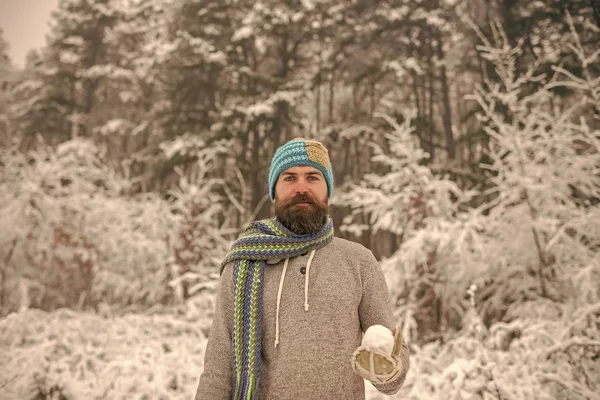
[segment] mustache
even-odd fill
[[[302,203],[308,203],[314,205],[315,205],[315,200],[309,195],[305,193],[298,193],[298,194],[293,197],[293,198],[289,200],[288,205],[292,205]]]

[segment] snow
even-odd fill
[[[117,119],[112,119],[108,121],[102,126],[98,130],[99,134],[105,135],[122,134],[126,131],[131,129],[131,124],[129,121],[119,118],[115,118]]]
[[[78,46],[82,46],[84,43],[84,39],[80,36],[70,36],[66,38],[65,38],[63,42],[64,44],[69,45]]]
[[[18,399],[27,398],[33,393],[46,391],[55,386],[69,399],[82,399],[106,397],[113,399],[130,399],[132,393],[148,398],[189,399],[197,384],[197,379],[202,368],[206,339],[201,327],[206,328],[208,321],[189,320],[164,314],[128,314],[111,317],[62,309],[49,313],[37,310],[27,310],[9,315],[0,321],[0,350],[3,356],[0,362],[0,382],[6,382],[17,375],[0,393],[1,399]]]
[[[303,12],[297,12],[292,15],[291,20],[292,22],[296,23],[302,20],[305,16]]]
[[[172,158],[177,155],[182,155],[189,154],[193,152],[197,149],[201,149],[205,146],[205,142],[201,138],[190,135],[185,135],[176,138],[172,141],[165,141],[160,144],[160,148],[164,153],[166,158],[168,159]]]
[[[362,346],[364,346],[366,350],[391,356],[394,346],[394,337],[391,330],[381,325],[373,325],[367,329],[362,340]]]
[[[114,79],[128,79],[132,77],[131,71],[123,68],[116,67],[112,65],[96,65],[81,73],[81,77],[90,78],[95,78],[110,77]]]
[[[64,50],[59,55],[60,62],[64,63],[65,64],[77,64],[80,60],[80,56],[77,54],[73,52]]]
[[[245,111],[247,115],[255,117],[266,114],[267,115],[271,115],[274,111],[273,107],[271,104],[263,103],[259,103],[248,106]]]
[[[272,115],[275,109],[275,105],[280,102],[294,104],[301,93],[297,91],[277,91],[265,100],[254,104],[252,104],[240,109],[241,112],[250,117],[255,118],[265,115]]]
[[[301,0],[301,3],[302,5],[305,9],[310,11],[314,9],[315,7],[315,5],[313,1],[311,0]]]
[[[446,21],[438,16],[439,15],[431,14],[427,16],[427,22],[428,24],[438,28],[443,27],[446,23]]]
[[[89,138],[77,137],[47,146],[34,140],[35,148],[0,147],[0,312],[0,399],[41,398],[56,389],[68,400],[107,398],[192,399],[214,313],[219,263],[242,226],[253,214],[245,166],[238,165],[242,138],[255,123],[265,141],[260,154],[269,156],[273,118],[279,104],[289,105],[290,114],[280,120],[288,136],[300,131],[331,142],[335,159],[343,158],[351,145],[366,156],[349,164],[368,168],[368,172],[338,188],[330,204],[345,214],[337,231],[352,238],[368,238],[380,251],[394,312],[411,352],[411,366],[404,386],[396,396],[383,396],[367,383],[368,399],[598,399],[600,368],[600,207],[600,148],[597,116],[598,104],[597,50],[566,37],[551,20],[529,37],[536,53],[545,64],[543,70],[515,71],[516,65],[538,67],[497,33],[470,54],[496,71],[465,99],[453,92],[464,81],[469,91],[479,79],[473,72],[455,73],[465,63],[450,46],[444,60],[428,59],[419,50],[431,38],[419,28],[426,24],[442,31],[456,27],[456,36],[443,36],[444,46],[476,42],[463,28],[451,23],[450,12],[474,13],[457,0],[444,0],[433,12],[409,2],[379,5],[364,24],[346,13],[346,5],[304,0],[292,6],[264,1],[227,8],[223,25],[212,25],[212,2],[136,1],[111,9],[99,2],[86,2],[91,12],[60,10],[48,46],[30,69],[10,79],[18,84],[0,97],[1,139],[70,137],[62,126],[75,121],[87,124]],[[476,149],[490,158],[486,179],[467,189],[448,176],[470,173],[468,166],[450,164],[440,149],[433,163],[417,138],[415,112],[411,110],[413,74],[422,104],[432,103],[435,118],[441,117],[435,80],[429,94],[423,81],[439,75],[439,67],[446,64],[453,103],[477,111],[479,127],[490,139]],[[326,71],[335,84],[334,121],[338,108],[350,114],[357,101],[367,100],[362,81],[346,88],[354,66],[343,64],[352,50],[387,73],[375,87],[373,119],[360,126],[347,113],[340,130],[304,131],[312,99],[308,91],[315,53],[341,62],[345,72]],[[213,76],[231,86],[217,91],[209,118],[213,126],[163,133],[170,120],[196,119],[205,93],[181,90],[180,72],[196,83]],[[127,15],[127,19],[106,27],[95,65],[83,65],[92,47],[87,37],[100,16]],[[376,325],[365,332],[363,344],[389,354],[394,343],[390,330]],[[384,50],[387,27],[379,40],[367,36],[388,24],[411,32],[393,36],[406,51]],[[285,79],[276,76],[282,50],[290,50],[298,39],[298,56]],[[532,1],[515,10],[518,17],[539,15],[548,9],[543,1]],[[84,115],[85,80],[98,81],[93,110]],[[176,12],[185,2],[199,18],[189,25]],[[574,19],[593,34],[599,32],[586,15]],[[361,32],[356,45],[337,24]],[[315,33],[311,28],[323,29],[323,42],[304,37]],[[462,134],[461,115],[454,114],[454,133]],[[403,93],[399,96],[376,99],[383,91]],[[198,104],[176,103],[188,95]],[[5,94],[19,99],[5,106]],[[393,116],[379,112],[386,103]],[[349,41],[347,49],[337,49],[341,41]],[[243,58],[235,49],[249,50]]]
[[[122,90],[124,91],[120,91],[118,95],[121,102],[126,103],[133,101],[136,99],[136,95],[132,91],[126,90]]]
[[[207,57],[207,61],[217,64],[225,65],[227,60],[227,57],[225,53],[220,51],[216,51],[218,52],[211,52]]]
[[[236,30],[233,35],[231,40],[234,42],[240,41],[248,38],[252,36],[253,34],[253,30],[251,26],[242,26],[242,27]]]
[[[89,159],[97,154],[98,150],[89,140],[81,139],[74,139],[74,140],[62,143],[57,147],[56,154],[59,158],[66,159],[70,154],[74,155],[79,158]]]

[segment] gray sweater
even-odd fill
[[[263,307],[263,329],[259,400],[311,399],[328,400],[365,400],[364,380],[352,370],[350,361],[353,353],[361,343],[363,332],[372,325],[380,324],[391,329],[397,325],[392,312],[388,289],[382,271],[371,251],[359,244],[335,237],[329,244],[313,253],[285,260],[269,260],[264,276]],[[195,400],[230,400],[232,395],[232,379],[233,262],[224,267],[218,292],[215,313],[207,345],[203,372],[200,377]],[[397,392],[403,383],[409,366],[408,348],[404,346],[401,354],[404,373],[392,382],[375,386],[380,392],[391,395]]]

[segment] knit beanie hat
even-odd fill
[[[326,181],[328,192],[328,197],[331,198],[334,184],[332,169],[327,150],[323,144],[317,141],[309,140],[302,138],[296,138],[281,146],[277,149],[272,159],[268,178],[270,199],[274,202],[275,196],[275,185],[280,174],[287,169],[296,166],[311,166],[316,168],[321,171]]]

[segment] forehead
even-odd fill
[[[288,174],[300,175],[311,174],[317,174],[322,175],[321,171],[318,169],[314,167],[310,166],[295,166],[282,171],[281,175]]]

